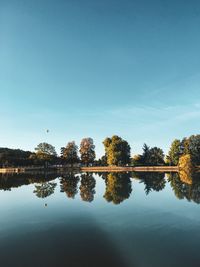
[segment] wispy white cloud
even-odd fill
[[[126,107],[122,107],[118,109],[108,110],[105,115],[116,117],[121,119],[134,121],[135,120],[139,122],[141,120],[143,123],[148,124],[153,124],[151,123],[157,124],[171,122],[185,122],[192,119],[196,119],[200,117],[200,105],[199,103],[195,103],[191,105],[178,105],[172,106],[158,107],[146,106]]]

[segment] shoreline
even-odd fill
[[[109,167],[83,167],[82,166],[81,171],[86,172],[178,172],[179,170],[178,166],[149,166],[131,167],[111,167],[107,166]]]
[[[6,168],[0,168],[0,172],[1,174],[12,173],[20,173],[41,172],[47,172],[51,171],[56,172],[70,171],[89,172],[178,172],[179,170],[178,166],[150,166],[130,167],[126,166],[126,167],[113,166],[109,166],[81,167],[71,167],[61,166],[57,167],[53,166],[48,168],[47,169],[43,167],[32,167]]]

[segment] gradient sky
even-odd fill
[[[0,119],[1,123],[0,138],[0,146],[33,150],[38,143],[45,141],[54,145],[57,151],[69,141],[74,140],[79,144],[82,137],[92,137],[96,143],[97,157],[103,153],[102,140],[107,136],[118,134],[128,141],[132,147],[132,154],[139,153],[144,142],[152,146],[160,146],[166,152],[173,139],[199,133],[200,103],[200,6],[199,0],[184,1],[180,0],[103,0],[99,1],[90,0],[0,0]],[[46,134],[46,128],[51,131]]]

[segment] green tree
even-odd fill
[[[193,164],[198,165],[200,165],[200,135],[193,135],[189,137],[187,141],[188,141],[187,144],[187,150],[188,150],[187,152],[191,155],[191,159],[193,163]],[[186,143],[185,146],[186,148]]]
[[[105,155],[104,154],[101,158],[101,166],[107,166],[108,165],[107,162],[107,156]]]
[[[165,163],[164,160],[164,154],[163,150],[157,147],[153,147],[151,148],[145,144],[144,143],[143,150],[143,154],[137,156],[138,160],[137,159],[138,164],[148,166],[152,166],[163,165]]]
[[[120,137],[115,135],[111,137],[113,138],[106,138],[103,142],[105,149],[107,160],[108,165],[111,165],[122,166],[130,163],[130,147],[127,141],[124,140]]]
[[[157,147],[154,147],[150,149],[149,154],[149,163],[148,161],[149,165],[157,166],[155,165],[163,165],[165,163],[164,160],[164,154],[163,150]]]
[[[96,156],[95,153],[95,146],[92,138],[86,138],[82,139],[80,146],[80,150],[79,150],[81,157],[81,161],[82,163],[87,165],[88,166],[89,164],[94,162]]]
[[[143,153],[141,159],[144,165],[147,164],[145,165],[149,165],[150,153],[150,148],[145,142],[142,149],[143,151]]]
[[[56,152],[55,147],[50,144],[43,142],[45,143],[41,143],[35,148],[36,154],[36,158],[41,161],[45,163],[46,164],[50,163],[48,162],[53,162],[57,156]]]
[[[170,163],[168,164],[176,166],[178,165],[179,159],[183,152],[182,151],[182,145],[180,140],[176,139],[172,142],[167,158],[167,163]]]
[[[107,161],[107,157],[108,156],[104,155],[102,157],[97,160],[95,166],[108,166]]]
[[[200,165],[200,135],[191,135],[191,136],[187,138],[185,136],[182,140],[182,141],[175,139],[177,140],[174,140],[171,146],[169,153],[167,157],[167,162],[170,164],[174,165],[178,165],[179,160],[182,155],[189,155],[191,156],[191,160],[194,165]]]
[[[67,146],[63,149],[63,152],[61,149],[62,154],[62,158],[63,158],[65,162],[71,164],[73,166],[74,163],[78,163],[79,162],[78,151],[78,147],[73,140],[72,142],[68,142]]]
[[[38,153],[43,153],[49,155],[55,156],[57,155],[55,149],[55,147],[50,144],[43,142],[44,143],[40,143],[35,149],[37,152]]]

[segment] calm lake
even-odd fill
[[[9,266],[30,267],[35,266],[47,267],[51,266],[88,267],[112,266],[119,267],[183,267],[187,266],[194,267],[200,266],[200,183],[200,178],[193,181],[181,180],[178,174],[144,173],[74,174],[67,173],[63,175],[16,175],[10,176],[6,175],[0,176],[0,266],[5,267]]]

